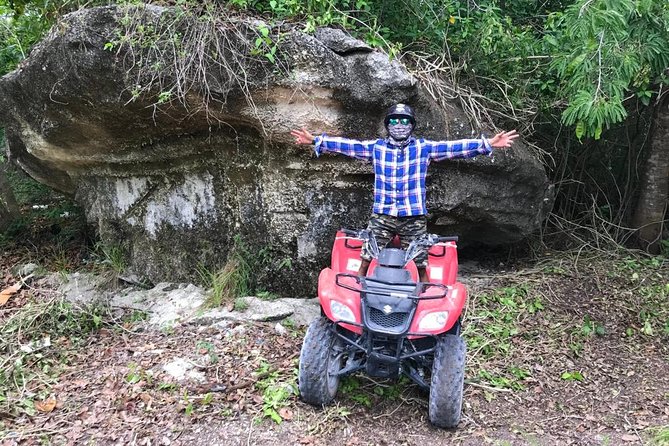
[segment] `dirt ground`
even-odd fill
[[[324,409],[307,406],[295,394],[295,372],[304,328],[288,326],[286,333],[277,331],[274,323],[234,323],[217,327],[180,326],[165,330],[148,330],[137,315],[127,315],[79,339],[51,337],[52,373],[35,375],[22,390],[7,395],[19,405],[32,398],[34,408],[46,403],[44,410],[22,410],[12,407],[2,413],[2,444],[103,444],[264,445],[276,444],[417,445],[429,444],[496,445],[579,445],[662,444],[654,439],[669,426],[669,349],[666,334],[641,334],[634,298],[620,305],[619,293],[630,292],[563,274],[555,275],[519,270],[511,274],[500,272],[495,280],[484,280],[486,289],[471,279],[472,296],[465,321],[474,324],[493,306],[480,297],[496,289],[516,289],[509,284],[517,279],[531,289],[523,298],[530,300],[542,295],[542,310],[518,313],[512,325],[517,331],[509,335],[509,351],[488,353],[470,347],[463,419],[457,431],[444,431],[431,427],[427,419],[427,396],[407,382],[377,382],[361,375],[345,379],[335,404]],[[188,359],[205,378],[202,383],[175,380],[164,372],[162,367],[176,357]],[[53,297],[53,290],[35,287],[2,310],[4,316],[38,296]],[[523,371],[516,382],[503,377],[510,364]],[[594,323],[589,325],[595,333],[583,334],[583,316],[586,312]],[[55,406],[48,411],[48,401],[55,401]],[[637,330],[628,337],[626,329]]]
[[[231,322],[213,326],[183,325],[157,329],[148,328],[143,313],[91,309],[81,313],[64,304],[48,281],[34,281],[14,294],[0,308],[2,371],[0,378],[0,444],[193,445],[564,445],[669,445],[669,261],[665,258],[592,255],[547,254],[531,262],[468,266],[461,271],[470,293],[463,326],[468,352],[463,417],[458,429],[449,432],[432,427],[427,419],[427,396],[407,381],[376,381],[359,374],[343,379],[334,405],[318,409],[302,403],[296,393],[296,372],[304,329],[288,322]],[[2,256],[3,289],[19,281],[12,268],[40,254],[20,247]],[[189,366],[193,377],[180,380],[168,374],[164,367],[179,358]],[[83,268],[79,252],[62,257]],[[46,264],[53,271],[55,262]]]

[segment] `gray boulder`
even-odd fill
[[[337,30],[321,30],[314,36],[290,30],[277,39],[256,43],[264,23],[235,17],[215,29],[216,39],[200,66],[171,69],[170,46],[160,41],[132,50],[118,39],[129,14],[148,28],[157,29],[165,22],[174,23],[174,9],[153,6],[130,9],[111,6],[78,11],[65,17],[34,50],[20,68],[0,79],[0,125],[5,127],[9,158],[38,180],[76,198],[105,244],[121,246],[127,258],[130,272],[156,282],[194,280],[198,267],[213,270],[223,265],[235,240],[244,246],[262,288],[297,295],[313,294],[318,271],[327,264],[334,233],[340,227],[364,227],[371,211],[373,174],[369,165],[329,154],[316,159],[306,146],[295,146],[289,130],[302,127],[315,131],[368,139],[383,134],[382,118],[387,107],[398,102],[410,103],[418,111],[418,135],[434,139],[452,139],[476,136],[484,129],[472,129],[457,105],[442,111],[402,64]],[[517,242],[537,230],[552,200],[545,170],[520,142],[512,149],[497,153],[491,158],[433,164],[428,183],[429,224],[434,232],[460,235],[462,241],[497,245]],[[183,21],[175,28],[182,33],[171,44],[188,56],[184,42],[204,25]],[[276,52],[274,64],[264,53]]]

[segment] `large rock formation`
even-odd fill
[[[387,107],[399,101],[414,105],[419,118],[417,133],[428,138],[453,139],[476,135],[457,106],[442,111],[400,63],[337,30],[319,30],[314,36],[291,30],[280,37],[274,64],[264,55],[274,44],[262,34],[265,24],[237,19],[215,29],[216,38],[226,42],[196,69],[168,69],[179,46],[170,53],[164,43],[136,44],[133,51],[119,36],[128,31],[128,10],[104,6],[67,15],[20,67],[0,80],[0,125],[5,125],[9,157],[36,179],[73,196],[82,205],[90,222],[96,224],[103,242],[124,247],[131,270],[154,281],[193,279],[197,265],[211,270],[223,264],[236,236],[253,253],[262,286],[275,290],[315,289],[315,276],[326,263],[336,228],[364,226],[371,210],[373,176],[369,165],[339,156],[315,157],[306,146],[296,146],[288,131],[297,127],[367,139],[383,134],[382,117]],[[538,229],[551,198],[543,166],[519,143],[511,150],[495,153],[492,158],[432,164],[428,193],[429,221],[434,232],[460,235],[463,242],[514,243]],[[174,11],[154,6],[133,10],[133,19],[158,28]],[[181,38],[193,29],[181,23]]]

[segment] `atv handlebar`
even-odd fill
[[[341,227],[340,232],[343,232],[345,235],[358,238],[360,236],[360,232],[362,231],[357,231],[344,228],[342,228]]]
[[[371,232],[364,230],[354,230],[343,228],[341,228],[340,231],[341,232],[348,236],[364,240],[371,235]],[[433,234],[427,234],[428,238],[433,244],[452,241],[457,242],[460,238],[457,236],[440,236]]]
[[[424,234],[411,241],[405,251],[405,264],[417,257],[422,252],[440,243],[453,242],[458,242],[458,236],[441,236],[434,234]],[[368,250],[373,258],[377,258],[381,250],[377,244],[375,236],[370,230],[366,229],[357,231],[343,228],[339,230],[347,236],[344,238],[355,238],[363,241],[368,244]]]

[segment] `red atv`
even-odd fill
[[[310,324],[304,339],[300,357],[298,384],[301,397],[305,402],[318,406],[329,404],[335,397],[341,377],[363,369],[369,376],[395,379],[404,374],[429,393],[429,419],[435,426],[454,429],[460,421],[462,402],[466,346],[460,335],[460,318],[467,295],[464,285],[456,281],[458,266],[456,245],[457,237],[443,237],[428,235],[411,243],[406,250],[395,248],[378,249],[374,238],[369,231],[353,231],[341,229],[336,235],[330,267],[320,272],[318,290],[322,316]],[[428,283],[419,283],[417,269],[413,261],[422,246],[428,250]],[[356,274],[360,265],[360,251],[364,241],[369,241],[373,258],[366,278]]]

